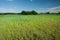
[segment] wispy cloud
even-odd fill
[[[48,10],[46,11],[53,12],[59,12],[60,10],[60,6],[56,6],[58,7],[48,8]]]
[[[17,11],[11,8],[0,8],[0,13],[12,12],[16,12]]]
[[[34,0],[29,0],[32,2]]]
[[[6,0],[9,1],[15,1],[13,0]]]

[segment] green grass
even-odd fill
[[[60,40],[60,15],[0,15],[0,40]]]

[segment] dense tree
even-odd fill
[[[60,14],[60,12],[57,13]]]
[[[46,12],[46,14],[50,14],[50,12]]]
[[[34,15],[39,14],[37,12],[33,11],[22,11],[21,14],[24,15]]]
[[[52,13],[48,12],[44,13],[45,12],[39,13],[35,12],[37,11],[31,10],[33,11],[23,11],[20,13],[0,13],[0,15],[12,15],[10,14],[17,15],[35,15],[46,14],[54,14],[52,15],[60,14],[60,12],[55,13],[57,12],[54,13],[53,11]]]
[[[35,11],[33,10],[30,12],[34,15],[39,14]]]
[[[27,13],[24,11],[22,11],[21,14],[25,15]]]

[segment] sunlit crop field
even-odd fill
[[[0,15],[0,40],[60,40],[60,15]]]

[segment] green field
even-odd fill
[[[49,15],[0,15],[0,40],[60,40],[60,15],[51,15],[47,14]]]

